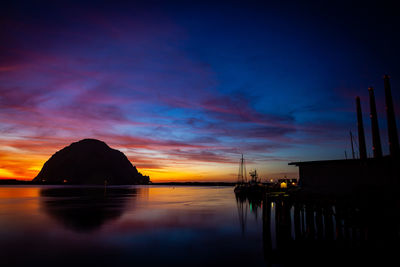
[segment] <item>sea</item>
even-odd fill
[[[110,186],[106,187],[3,185],[0,189],[0,266],[304,266],[396,266],[400,245],[400,229],[398,203],[380,203],[378,198],[362,205],[334,201],[306,200],[294,200],[286,195],[271,197],[236,196],[232,187],[204,186]]]

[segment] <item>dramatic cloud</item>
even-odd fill
[[[381,76],[386,69],[373,54],[374,68],[365,70],[361,59],[369,56],[366,48],[353,45],[343,48],[344,42],[358,42],[352,39],[336,40],[320,31],[320,25],[311,28],[308,19],[299,24],[294,17],[260,7],[255,9],[251,5],[243,9],[234,5],[227,11],[224,6],[216,5],[216,10],[200,5],[194,10],[190,4],[184,5],[158,6],[138,4],[93,7],[88,4],[49,3],[45,5],[24,3],[19,6],[10,4],[0,22],[0,178],[32,179],[49,156],[63,147],[82,138],[97,138],[126,153],[131,162],[155,181],[187,179],[208,180],[233,180],[240,154],[245,154],[250,168],[258,168],[263,176],[278,175],[296,172],[285,164],[289,161],[322,157],[337,158],[342,156],[349,130],[354,130],[354,96],[362,94],[365,105],[367,83],[371,82],[379,84]],[[377,106],[382,107],[382,95],[377,88]],[[350,71],[360,70],[357,75],[348,75]],[[395,101],[399,100],[398,94],[394,93]],[[395,74],[398,70],[387,68]],[[278,27],[274,20],[281,22]],[[375,75],[370,80],[367,75]]]

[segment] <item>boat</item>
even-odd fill
[[[243,194],[247,195],[254,194],[261,194],[265,192],[265,186],[261,183],[257,173],[257,169],[249,172],[251,178],[248,182],[246,172],[245,161],[242,153],[242,156],[240,160],[239,168],[238,179],[237,183],[233,191],[237,194]]]

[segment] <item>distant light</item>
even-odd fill
[[[287,183],[286,182],[282,182],[280,185],[281,188],[287,188]]]

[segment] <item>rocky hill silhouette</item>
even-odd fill
[[[136,169],[122,152],[111,148],[105,143],[99,140],[93,139],[83,139],[68,146],[55,153],[44,165],[39,173],[33,180],[34,182],[64,184],[99,184],[103,185],[106,183],[110,185],[145,184],[149,183],[149,177],[141,174]]]

